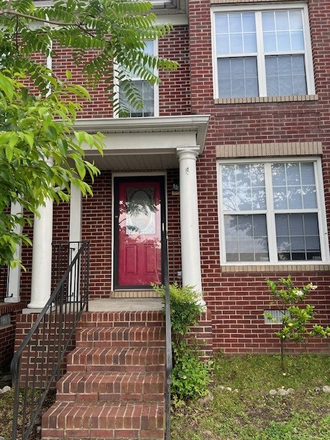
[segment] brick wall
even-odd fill
[[[269,309],[270,298],[265,281],[270,276],[273,280],[291,273],[298,286],[311,281],[319,286],[313,294],[310,303],[315,306],[317,317],[316,322],[326,325],[330,323],[330,300],[329,295],[330,275],[328,270],[290,268],[284,271],[273,267],[247,271],[243,269],[230,272],[221,266],[220,258],[216,170],[216,151],[222,151],[226,145],[237,146],[244,144],[268,144],[288,142],[321,142],[323,150],[322,158],[328,218],[330,205],[329,154],[329,82],[328,77],[330,53],[329,41],[324,38],[325,30],[330,24],[330,0],[309,1],[310,21],[313,44],[313,54],[317,97],[304,101],[294,102],[284,99],[280,102],[256,102],[216,104],[213,98],[211,44],[210,5],[208,1],[193,0],[189,2],[190,17],[191,81],[192,113],[211,115],[205,152],[198,162],[199,205],[202,269],[202,281],[206,301],[213,317],[215,347],[229,353],[258,352],[277,352],[279,347],[278,340],[274,335],[276,325],[264,324],[263,310]],[[299,347],[295,350],[306,349],[312,351],[329,350],[329,341],[312,340],[306,347]]]
[[[90,298],[108,298],[111,290],[112,258],[112,177],[111,171],[102,171],[92,184],[93,192],[93,197],[89,196],[83,199],[82,208],[82,240],[90,241]],[[181,261],[180,225],[179,210],[179,193],[173,189],[173,184],[179,183],[178,169],[168,170],[167,179],[167,210],[169,229],[168,233],[169,239],[170,281],[180,283]],[[53,235],[53,241],[69,241],[69,216],[70,208],[68,203],[62,203],[54,206]],[[22,257],[26,270],[22,272],[21,294],[26,302],[30,302],[31,290],[32,249],[24,247]],[[33,231],[31,230],[29,234],[32,240]]]
[[[52,242],[69,241],[69,217],[70,207],[69,203],[62,203],[58,204],[54,203],[53,208],[53,233]],[[24,268],[21,272],[21,280],[20,297],[21,301],[27,304],[31,301],[31,289],[32,267],[32,247],[28,246],[23,246],[22,251],[22,255],[21,257]],[[33,227],[25,226],[24,232],[30,239],[33,243]]]
[[[109,93],[107,90],[107,84],[105,81],[101,81],[97,88],[90,87],[86,87],[86,76],[82,74],[81,67],[76,64],[74,55],[73,55],[72,51],[65,48],[59,47],[55,44],[54,45],[55,55],[52,62],[52,68],[55,74],[64,79],[66,70],[72,71],[72,82],[83,86],[87,88],[91,96],[91,100],[83,100],[79,99],[78,102],[82,105],[82,109],[79,115],[80,118],[95,118],[97,117],[104,118],[113,116],[112,102],[109,98]],[[91,60],[96,52],[90,51],[85,58]]]
[[[180,228],[179,205],[179,192],[172,186],[179,183],[179,175],[178,170],[174,169],[175,170],[168,170],[167,175],[167,208],[168,230],[168,247],[169,269],[169,278],[171,283],[175,282],[179,284],[181,283],[181,247]]]
[[[210,2],[205,0],[189,0],[189,26],[177,26],[172,33],[159,42],[159,55],[176,59],[181,63],[177,72],[162,72],[160,90],[160,115],[210,114],[210,121],[204,153],[198,160],[199,211],[203,289],[209,312],[213,318],[213,341],[216,349],[221,349],[227,353],[260,352],[277,352],[279,348],[278,339],[273,335],[277,325],[264,324],[263,310],[269,309],[270,298],[265,281],[269,276],[273,279],[291,274],[298,286],[311,281],[319,286],[310,299],[317,314],[316,322],[326,325],[330,323],[330,310],[329,291],[330,279],[329,268],[291,266],[287,268],[271,267],[228,269],[221,265],[219,239],[216,160],[231,148],[236,157],[244,157],[242,145],[250,147],[266,145],[274,155],[283,153],[278,146],[286,144],[314,145],[313,154],[319,154],[321,144],[323,174],[327,215],[330,220],[330,178],[329,97],[330,43],[326,37],[330,24],[330,0],[312,0],[308,1],[313,54],[316,95],[303,99],[292,101],[286,98],[275,100],[267,99],[225,102],[213,98]],[[103,171],[93,185],[94,197],[83,200],[83,240],[91,240],[91,296],[95,298],[108,297],[111,287],[111,223],[111,173]],[[181,265],[180,256],[179,198],[173,191],[172,183],[178,180],[178,170],[168,170],[168,222],[171,282],[180,280],[176,277]],[[112,117],[112,108],[105,91],[105,85],[101,85],[97,90],[91,90],[92,101],[84,104],[83,117]],[[82,83],[83,78],[72,62],[72,55],[67,51],[60,49],[53,66],[57,73],[68,68],[73,70],[75,78]],[[292,347],[298,351],[304,349],[312,351],[329,351],[329,341],[312,340],[307,347]],[[55,220],[54,229],[56,235],[63,236],[68,224],[62,219]],[[23,274],[22,290],[26,292],[29,274]],[[56,216],[64,216],[64,208],[59,207]],[[301,150],[299,154],[309,154]]]
[[[69,241],[70,214],[70,203],[63,202],[59,204],[54,204],[53,209],[53,240],[58,242],[63,241]]]
[[[159,56],[179,62],[179,68],[173,72],[160,71],[160,76],[161,80],[160,91],[161,96],[159,110],[161,116],[190,114],[189,50],[188,41],[188,30],[187,26],[176,26],[174,30],[168,35],[159,41]],[[113,113],[112,102],[109,98],[108,83],[102,80],[96,88],[91,87],[87,87],[91,97],[90,101],[82,100],[78,101],[83,105],[78,118],[109,118],[113,117]],[[72,71],[72,82],[86,87],[86,78],[81,72],[81,68],[76,65],[72,52],[64,48],[55,47],[56,55],[53,60],[52,66],[56,75],[64,78],[66,70]],[[87,58],[92,59],[93,55],[92,50]]]
[[[191,327],[190,331],[187,336],[188,341],[190,338],[195,341],[197,340],[200,345],[200,348],[202,352],[204,359],[212,358],[213,354],[214,345],[213,344],[214,336],[214,332],[212,320],[212,316],[211,311],[207,310],[203,312],[199,320],[198,325]]]
[[[30,347],[22,352],[20,383],[21,387],[44,387],[46,382],[50,376],[57,361],[59,341],[59,333],[57,327],[59,317],[53,314],[50,319],[46,317],[46,324],[41,323],[38,331],[32,338]],[[84,312],[76,330],[75,334],[79,333],[82,329],[98,325],[102,326],[102,320],[105,328],[125,326],[137,326],[146,325],[150,327],[164,326],[164,318],[162,312]],[[204,312],[200,318],[198,326],[193,327],[187,337],[196,340],[201,344],[201,348],[204,358],[210,358],[213,353],[213,340],[211,316],[209,312]],[[38,316],[37,314],[22,314],[18,316],[15,343],[15,351],[18,349],[22,341],[28,333]],[[76,345],[76,336],[74,336],[64,357],[61,370],[61,376],[66,372],[67,366],[67,354],[74,349]],[[90,356],[89,359],[83,359],[87,363],[92,362]],[[66,339],[64,335],[61,339],[61,345]],[[81,340],[81,336],[77,336],[77,341]],[[55,381],[51,386],[55,389]],[[71,321],[68,316],[66,322]],[[112,345],[110,339],[108,344]]]
[[[172,32],[165,38],[159,40],[159,56],[170,59],[179,63],[178,70],[169,72],[163,71],[159,72],[161,81],[159,88],[160,99],[159,108],[159,112],[160,116],[186,115],[191,113],[190,90],[190,65],[188,33],[188,26],[176,26]]]
[[[82,216],[82,239],[90,242],[90,297],[97,298],[108,298],[111,290],[111,265],[112,249],[111,247],[112,239],[112,177],[111,172],[107,171],[103,171],[100,176],[96,178],[93,187],[93,197],[88,197],[83,199]]]
[[[88,197],[83,199],[82,222],[82,239],[90,241],[90,298],[108,298],[111,291],[112,261],[112,175],[110,171],[102,171],[101,175],[96,178],[93,187],[93,197]],[[179,195],[173,189],[173,182],[178,183],[178,170],[169,170],[167,177],[167,189],[168,195],[167,204],[169,228],[169,247],[170,269],[170,278],[171,282],[181,282],[177,273],[181,271],[180,230],[179,207]]]
[[[0,326],[0,344],[1,348],[0,353],[0,370],[4,370],[8,368],[12,359],[14,348],[16,321],[24,305],[23,303],[11,304],[0,304],[0,316],[6,315],[10,315],[10,323],[7,325]]]
[[[69,323],[74,318],[66,314],[65,322],[61,328],[61,337],[58,329],[59,315],[51,314],[53,315],[46,315],[45,319],[41,321],[37,331],[31,339],[31,344],[23,351],[22,355],[20,381],[21,386],[38,387],[44,388],[46,381],[50,376],[57,361],[58,357],[58,347],[66,342],[69,330],[65,330],[65,323]],[[15,343],[15,353],[24,339],[39,315],[31,313],[29,314],[21,314],[17,316]],[[75,348],[75,338],[73,338],[69,344],[68,349],[64,356],[60,375],[64,374],[66,370],[67,360],[67,354]],[[52,386],[55,387],[55,381]]]

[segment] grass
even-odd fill
[[[330,356],[324,355],[303,355],[286,357],[287,373],[282,375],[280,364],[280,356],[262,355],[254,356],[248,355],[243,357],[230,357],[218,356],[214,363],[214,381],[211,391],[212,399],[190,405],[178,406],[174,409],[171,420],[172,428],[171,440],[319,440],[328,440],[330,436],[330,394],[322,391],[323,386],[330,385]],[[291,388],[295,391],[286,396],[270,395],[270,390],[286,389]]]
[[[0,436],[4,437],[7,440],[11,438],[12,425],[13,413],[13,407],[14,395],[13,390],[0,395]]]
[[[4,440],[10,440],[12,436],[13,420],[14,389],[10,389],[10,390],[4,393],[0,393],[0,438],[4,438]],[[45,401],[42,409],[42,413],[46,411],[55,401],[55,390],[50,390],[50,391]],[[39,440],[41,436],[40,437],[40,432],[41,416],[37,421],[36,425],[32,431],[29,440]],[[0,390],[5,386],[11,386],[11,380],[9,374],[3,374],[0,370]],[[22,438],[21,430],[22,422],[22,407],[20,407],[17,424],[18,434],[18,438]],[[29,406],[26,413],[28,419],[29,417]],[[30,399],[31,395],[29,395],[28,400]]]
[[[214,361],[214,374],[211,392],[212,399],[194,404],[174,407],[171,422],[172,427],[171,440],[330,440],[330,394],[322,391],[323,386],[330,385],[330,355],[303,355],[286,357],[287,372],[285,376],[281,372],[279,356],[266,355],[235,357],[226,357],[219,355]],[[0,394],[0,434],[9,440],[10,436],[12,416],[13,392]],[[284,396],[269,394],[270,389],[292,388],[294,393]]]

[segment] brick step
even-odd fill
[[[133,372],[146,371],[163,371],[165,363],[165,348],[133,347],[98,348],[76,347],[68,356],[68,360],[67,371],[83,372],[96,371],[129,371]]]
[[[162,311],[109,311],[107,312],[87,312],[83,314],[76,332],[76,347],[67,357],[67,372],[57,384],[57,400],[42,418],[42,440],[125,440],[129,439],[142,440],[164,440],[164,434],[165,344],[164,318]]]
[[[135,326],[146,326],[150,327],[155,326],[164,326],[164,315],[162,311],[112,311],[100,312],[94,311],[96,312],[86,312],[82,314],[78,328],[93,327],[105,327],[124,326],[128,327]]]
[[[165,331],[164,327],[145,327],[136,326],[132,327],[101,327],[85,328],[79,331],[76,336],[76,347],[109,347],[110,345],[113,347],[146,347],[144,346],[153,347],[164,347],[165,343]]]
[[[79,438],[80,440],[101,439],[105,440],[110,439],[138,439],[140,440],[149,439],[159,440],[164,438],[164,403],[153,403],[149,404],[145,403],[128,404],[124,403],[93,403],[89,405],[73,402],[56,402],[43,416],[42,440],[61,439],[66,440]]]
[[[164,373],[126,372],[91,372],[89,373],[67,373],[61,378],[57,384],[57,400],[64,401],[88,402],[105,401],[147,401],[151,402],[164,401]]]

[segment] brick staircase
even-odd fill
[[[42,422],[42,440],[67,440],[71,439],[88,440],[132,439],[141,440],[164,440],[165,407],[164,402],[165,376],[165,340],[164,319],[161,311],[132,311],[130,312],[84,312],[76,337],[76,348],[68,355],[67,372],[57,384],[57,399],[54,405],[44,414]]]

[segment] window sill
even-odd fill
[[[318,95],[298,95],[296,96],[289,96],[267,97],[262,97],[240,98],[224,98],[220,99],[218,98],[213,101],[215,105],[232,104],[241,104],[262,103],[266,103],[289,102],[295,102],[314,101],[318,101]]]
[[[273,264],[267,265],[263,264],[255,265],[249,264],[241,265],[235,264],[221,265],[221,272],[225,273],[252,272],[291,272],[289,273],[298,272],[311,272],[330,271],[330,264],[323,263],[299,264],[289,264]]]

